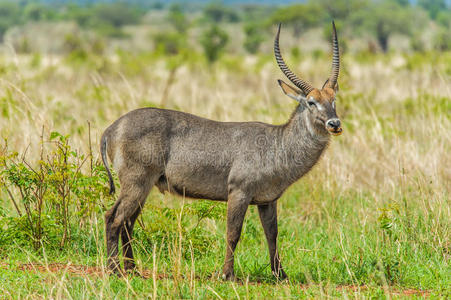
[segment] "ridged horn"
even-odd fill
[[[284,61],[281,54],[279,46],[279,39],[281,27],[281,23],[279,23],[278,30],[275,38],[274,45],[274,52],[276,60],[278,65],[281,70],[290,81],[303,91],[305,95],[307,95],[314,89],[310,84],[303,80],[297,77],[288,67]]]
[[[333,47],[333,51],[332,68],[331,73],[328,84],[329,84],[329,87],[334,88],[337,82],[339,73],[340,63],[339,52],[339,48],[337,34],[335,25],[334,21],[332,21],[333,33],[332,31],[333,37],[332,45]]]

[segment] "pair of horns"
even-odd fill
[[[297,77],[288,67],[284,61],[281,54],[279,46],[279,40],[281,25],[279,22],[278,30],[275,38],[274,45],[274,52],[277,63],[281,70],[289,80],[299,88],[300,88],[305,95],[308,95],[314,88],[307,82]],[[333,52],[332,67],[331,74],[329,78],[327,83],[330,88],[334,88],[337,82],[338,77],[339,73],[339,49],[337,36],[336,29],[334,22],[332,22],[333,32],[333,42],[332,40]]]

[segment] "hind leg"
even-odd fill
[[[118,257],[118,243],[121,232],[125,230],[128,224],[133,224],[141,209],[143,207],[148,194],[151,188],[155,183],[157,176],[152,176],[148,170],[140,166],[134,166],[126,170],[122,170],[118,173],[121,184],[121,192],[119,197],[113,208],[108,211],[105,216],[108,263],[108,268],[112,271],[117,273],[121,270]],[[131,249],[129,239],[126,239],[126,247]],[[134,227],[130,226],[129,231]]]
[[[108,270],[118,273],[120,271],[120,267],[119,262],[117,256],[118,238],[112,230],[111,228],[113,223],[117,207],[120,202],[121,198],[120,196],[114,206],[109,210],[105,214],[105,229],[107,249],[108,260],[107,265]]]
[[[134,259],[133,252],[131,244],[133,232],[134,224],[142,209],[140,206],[133,216],[126,223],[121,232],[122,249],[123,253],[124,265],[124,269],[126,272],[135,268],[135,264]]]

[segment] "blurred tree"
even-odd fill
[[[348,39],[347,39],[345,34],[346,32],[344,29],[345,25],[345,21],[337,21],[339,22],[335,22],[335,24],[339,38],[340,48],[340,53],[344,53],[348,51],[348,42],[347,44]],[[331,43],[332,39],[332,27],[331,23],[328,22],[324,24],[323,29],[323,34],[324,38],[327,42]]]
[[[120,28],[126,25],[139,24],[143,11],[138,8],[138,6],[128,5],[123,2],[115,2],[113,3],[102,3],[91,6],[80,6],[73,4],[68,4],[66,14],[62,18],[73,19],[82,27],[92,29],[104,35],[115,37],[122,37],[125,35]]]
[[[61,18],[66,19],[68,19],[73,20],[82,27],[89,27],[92,19],[94,18],[92,10],[89,9],[85,7],[81,7],[77,5],[71,3],[67,5],[67,9],[65,11],[65,15]]]
[[[3,38],[4,34],[9,27],[16,25],[20,23],[21,15],[21,11],[19,6],[17,3],[8,1],[3,1],[5,2],[0,2],[0,41],[3,41]]]
[[[335,20],[346,20],[351,14],[364,9],[370,5],[370,0],[317,0],[316,2],[319,4],[322,10],[326,11],[329,17]],[[403,2],[404,0],[398,0]],[[314,2],[314,0],[309,1]]]
[[[24,21],[33,21],[50,20],[55,18],[56,17],[56,13],[50,6],[35,2],[29,2],[25,7],[23,11],[23,12]]]
[[[418,52],[424,52],[426,49],[426,44],[424,40],[423,39],[423,34],[422,36],[421,32],[414,32],[411,38],[410,42],[410,46],[413,51]]]
[[[450,51],[451,49],[451,32],[448,28],[440,27],[435,36],[434,37],[434,48],[440,51]]]
[[[395,2],[402,6],[409,6],[411,4],[409,0],[394,0]]]
[[[417,30],[421,30],[427,20],[427,16],[424,16],[419,9],[411,7],[403,7],[395,1],[391,0],[374,1],[368,8],[351,14],[348,22],[350,26],[349,26],[355,33],[363,35],[372,34],[376,39],[383,52],[388,50],[388,44],[390,36],[395,33],[405,34],[411,36]]]
[[[180,33],[174,32],[158,32],[153,38],[155,46],[157,51],[166,55],[176,55],[182,52],[183,49],[186,48],[186,37]]]
[[[169,9],[168,18],[169,21],[176,30],[180,33],[184,33],[188,30],[189,24],[184,14],[180,5],[178,4],[172,4]]]
[[[449,10],[446,10],[439,12],[436,17],[436,20],[438,24],[444,27],[449,29],[451,25],[451,11]]]
[[[325,13],[321,6],[316,2],[310,2],[303,4],[297,4],[286,6],[281,7],[275,11],[269,20],[270,25],[281,23],[291,26],[294,30],[294,34],[298,36],[307,28],[319,25],[325,18]]]
[[[451,51],[451,10],[447,9],[446,10],[442,10],[438,12],[436,16],[436,20],[440,27],[437,31],[434,37],[433,43],[434,48],[440,51]]]
[[[118,2],[114,3],[104,3],[94,6],[93,11],[93,17],[99,22],[105,23],[117,28],[127,25],[132,24],[136,24],[140,22],[141,12],[135,7],[126,4],[122,2]]]
[[[154,42],[156,46],[157,53],[161,53],[165,55],[165,60],[167,68],[169,72],[163,91],[160,102],[160,107],[166,107],[167,102],[169,94],[171,87],[175,81],[177,72],[180,67],[187,61],[189,53],[188,51],[186,35],[178,32],[163,32],[157,34],[154,38]]]
[[[264,38],[261,32],[261,27],[259,24],[255,23],[249,23],[244,25],[243,29],[245,34],[244,47],[248,53],[253,54],[257,52],[259,48],[261,43],[263,42]]]
[[[446,10],[447,6],[445,0],[418,0],[418,2],[417,2],[419,6],[424,8],[429,14],[432,19],[436,19],[437,16],[439,12]]]
[[[232,22],[237,22],[240,20],[238,14],[230,7],[224,6],[221,2],[215,1],[214,1],[205,6],[204,11],[203,10],[204,15],[209,21],[216,22],[221,22],[225,21]]]
[[[206,58],[211,63],[217,60],[220,54],[225,47],[228,41],[228,36],[226,32],[222,30],[216,25],[212,24],[209,29],[208,29],[202,34],[200,42],[203,47]]]
[[[70,53],[76,51],[80,52],[85,51],[85,46],[82,39],[78,33],[70,33],[65,36],[63,46],[65,52]]]
[[[274,8],[270,6],[263,5],[257,4],[243,4],[240,9],[241,13],[241,19],[246,22],[257,22],[262,23],[271,16],[274,11]]]
[[[164,3],[159,1],[154,1],[156,2],[150,3],[150,7],[149,8],[151,9],[160,10],[164,8]]]

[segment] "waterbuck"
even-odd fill
[[[111,194],[115,189],[107,161],[107,155],[113,163],[121,185],[121,192],[115,204],[105,215],[106,237],[109,270],[120,272],[118,253],[118,241],[121,236],[125,271],[131,270],[135,267],[130,243],[135,222],[152,187],[156,185],[161,192],[168,191],[185,197],[227,201],[227,236],[225,260],[222,277],[229,280],[234,278],[234,252],[241,233],[244,218],[249,205],[257,205],[260,218],[268,244],[271,268],[274,275],[281,279],[287,278],[280,262],[277,247],[277,201],[286,189],[310,170],[317,162],[328,145],[331,135],[339,135],[342,131],[335,107],[335,96],[339,71],[339,50],[335,26],[333,22],[333,57],[331,74],[321,90],[314,88],[307,82],[299,78],[286,66],[279,49],[280,24],[275,38],[274,47],[275,58],[281,70],[296,87],[291,86],[279,80],[279,84],[285,94],[299,102],[287,123],[280,125],[273,125],[257,122],[218,122],[182,112],[164,109],[150,108],[137,109],[124,115],[107,128],[101,139],[101,156],[109,176]]]

